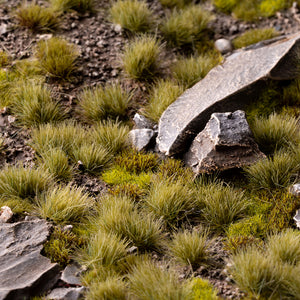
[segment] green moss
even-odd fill
[[[213,286],[209,281],[201,278],[193,278],[188,284],[188,285],[192,290],[193,295],[192,296],[191,300],[215,300],[219,299],[217,295],[217,292]]]
[[[237,5],[233,8],[233,15],[238,19],[240,19],[249,22],[254,22],[258,20],[260,15],[259,6],[260,0],[252,0],[250,1],[246,0],[242,0],[244,1],[239,1]]]
[[[240,48],[248,46],[252,44],[254,44],[264,40],[271,39],[279,35],[279,31],[278,33],[274,28],[263,28],[258,29],[252,29],[247,31],[240,36],[236,38],[233,40],[233,44],[235,48]]]
[[[293,2],[292,0],[262,0],[259,6],[260,11],[263,16],[268,17],[274,16],[276,12],[287,8],[292,6]]]
[[[240,1],[236,0],[214,0],[213,3],[217,9],[225,13],[230,13],[233,9],[238,3]]]
[[[84,246],[86,242],[85,240],[79,237],[70,231],[64,231],[59,227],[55,227],[55,228],[51,235],[48,241],[44,244],[43,254],[49,258],[54,262],[59,263],[60,266],[64,267],[71,262],[74,251],[80,247]]]

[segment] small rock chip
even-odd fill
[[[62,273],[61,278],[61,280],[68,284],[73,285],[81,285],[80,276],[82,272],[82,271],[78,265],[74,264],[71,264],[67,266]]]
[[[13,215],[13,213],[9,206],[3,206],[2,208],[1,206],[0,215],[0,223],[5,223],[9,222]]]
[[[295,216],[292,218],[295,220],[296,224],[297,227],[300,228],[300,210],[299,208],[296,212]]]
[[[216,40],[214,46],[215,44],[215,48],[222,54],[225,54],[231,52],[232,52],[233,48],[231,42],[231,41],[221,38],[223,39],[220,39]]]
[[[298,197],[300,197],[300,183],[299,183],[292,185],[290,189],[290,193],[295,196]]]
[[[153,129],[155,124],[144,116],[137,113],[136,113],[133,118],[133,120],[135,124],[135,128],[138,129]]]
[[[133,146],[139,151],[140,151],[144,150],[148,148],[155,137],[155,133],[152,129],[148,129],[144,128],[145,129],[134,129],[129,132],[129,139],[130,139]]]
[[[47,297],[46,299],[57,300],[75,300],[82,299],[83,297],[83,293],[85,289],[84,287],[80,287],[78,288],[57,288],[51,291],[51,292]]]

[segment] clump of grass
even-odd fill
[[[220,61],[219,57],[212,55],[201,55],[197,57],[193,56],[189,58],[182,58],[177,61],[172,67],[172,72],[174,77],[178,82],[180,84],[187,88],[191,87],[193,85],[199,81],[206,76],[206,75],[213,67],[217,65]]]
[[[80,264],[85,266],[91,269],[100,269],[108,267],[113,271],[114,268],[117,269],[117,264],[123,259],[127,256],[127,251],[128,243],[120,238],[114,234],[110,233],[108,234],[99,230],[90,240],[85,248],[81,250],[77,257]]]
[[[257,190],[262,189],[269,191],[276,189],[286,188],[291,182],[292,177],[293,177],[299,168],[299,160],[298,162],[292,157],[292,153],[286,153],[281,152],[273,154],[275,155],[271,158],[265,159],[260,160],[256,163],[244,169],[247,177],[252,188]]]
[[[192,193],[189,187],[185,186],[182,181],[160,180],[159,182],[155,182],[150,188],[149,194],[145,199],[145,205],[150,212],[154,214],[157,218],[161,218],[168,225],[172,227],[177,225],[184,219],[193,212],[195,207],[195,203],[193,200]]]
[[[41,169],[35,169],[25,168],[17,166],[7,166],[1,171],[0,176],[0,192],[1,198],[6,198],[10,199],[15,197],[23,199],[28,199],[32,201],[35,197],[43,192],[53,185],[53,180],[49,173]]]
[[[157,41],[155,37],[143,35],[137,37],[126,46],[125,46],[123,58],[123,68],[126,74],[131,78],[137,80],[145,81],[149,81],[153,80],[153,76],[157,75],[159,71],[160,63],[160,54],[162,49],[162,45]]]
[[[94,206],[94,200],[85,193],[82,188],[71,187],[70,185],[66,186],[62,186],[56,187],[43,194],[37,201],[37,212],[42,218],[49,219],[56,223],[65,224],[74,223],[78,223],[84,219],[89,211]]]
[[[268,118],[256,117],[252,123],[251,127],[254,137],[260,148],[265,154],[272,154],[278,150],[282,149],[287,148],[292,145],[296,145],[300,142],[299,124],[298,126],[299,121],[297,118],[286,115],[273,113]]]
[[[159,300],[166,299],[164,300],[179,299],[191,299],[190,296],[191,296],[190,291],[185,285],[179,283],[178,279],[175,274],[171,269],[167,271],[165,267],[163,268],[157,266],[152,262],[148,259],[141,262],[133,267],[132,272],[129,276],[130,289],[133,295],[137,297],[142,300],[155,299]]]
[[[201,264],[206,262],[209,256],[208,248],[209,244],[208,236],[207,232],[204,230],[201,232],[194,231],[192,232],[185,231],[174,234],[173,238],[171,242],[168,247],[171,254],[175,259],[175,260],[184,265],[189,265],[193,268],[198,268]]]
[[[288,229],[280,233],[273,235],[269,237],[267,242],[268,248],[268,254],[275,260],[273,261],[278,261],[283,263],[287,263],[291,265],[297,265],[300,261],[300,234],[296,231],[292,229]]]
[[[160,2],[163,6],[171,8],[183,8],[188,5],[192,4],[195,1],[191,0],[160,0]]]
[[[77,49],[74,45],[67,43],[63,38],[54,37],[53,38],[43,41],[38,42],[36,49],[36,56],[40,63],[41,67],[45,73],[54,78],[61,80],[70,80],[72,74],[76,71],[77,67],[77,60],[79,53]]]
[[[55,227],[53,232],[51,234],[49,240],[45,244],[43,250],[43,254],[49,258],[53,262],[59,263],[61,267],[64,267],[71,262],[74,251],[80,247],[84,246],[85,242],[82,238],[78,237],[77,235],[70,231],[64,231],[59,227]]]
[[[58,180],[67,181],[71,179],[74,171],[73,167],[69,165],[69,161],[68,157],[62,149],[58,148],[52,148],[47,151],[41,154],[42,168],[45,168],[52,176]]]
[[[148,7],[147,3],[143,1],[133,0],[117,0],[112,6],[110,10],[111,18],[113,23],[121,25],[121,27],[128,30],[133,33],[138,32],[145,32],[149,31],[154,23],[154,20],[152,12]]]
[[[32,139],[31,146],[37,153],[41,154],[47,151],[52,148],[59,148],[68,154],[70,154],[72,149],[75,145],[79,146],[84,143],[87,139],[87,134],[84,128],[74,122],[66,121],[56,125],[50,124],[40,125],[39,127],[32,130]]]
[[[0,68],[7,66],[10,60],[10,58],[8,54],[4,51],[0,50]]]
[[[223,231],[233,222],[243,217],[249,204],[242,191],[237,191],[230,187],[217,182],[209,184],[203,187],[199,187],[199,194],[198,205],[203,207],[201,211],[201,217],[204,219],[205,223],[210,225],[214,229],[219,231]]]
[[[60,105],[52,99],[50,91],[44,86],[35,82],[24,81],[26,82],[19,82],[19,85],[14,89],[15,91],[13,94],[12,100],[11,109],[13,113],[17,117],[17,121],[23,126],[29,127],[33,126],[37,126],[41,124],[58,122],[64,119],[65,115]]]
[[[159,162],[157,154],[153,153],[146,153],[138,152],[134,150],[130,150],[132,151],[128,151],[124,152],[117,157],[116,156],[115,163],[116,165],[128,172],[132,172],[138,174],[142,172],[146,172],[153,171],[158,167]]]
[[[139,212],[132,201],[125,196],[121,197],[108,196],[101,201],[100,213],[97,224],[100,229],[108,233],[112,232],[113,233],[134,245],[141,251],[150,250],[158,250],[162,245],[162,225],[160,221],[154,220],[152,216],[148,214],[144,214]]]
[[[270,39],[275,37],[279,35],[279,31],[278,33],[274,28],[261,28],[259,29],[252,29],[247,31],[240,36],[236,38],[233,40],[233,44],[236,49],[244,47],[257,43],[261,41]]]
[[[181,47],[185,46],[188,47],[192,46],[203,38],[207,29],[207,26],[210,21],[213,20],[211,13],[205,10],[199,5],[191,5],[179,11],[174,10],[169,18],[162,24],[161,29],[163,35],[168,42],[173,45],[177,47]]]
[[[191,299],[196,300],[218,300],[217,292],[213,286],[214,285],[210,284],[208,280],[206,280],[199,278],[193,278],[189,284],[189,286],[192,290],[193,296]]]
[[[259,6],[260,11],[262,15],[262,16],[269,17],[273,16],[276,12],[287,8],[291,6],[292,6],[293,1],[289,0],[262,0]]]
[[[129,127],[119,122],[116,122],[109,120],[100,122],[95,125],[91,134],[96,144],[102,146],[108,150],[113,154],[115,154],[124,150],[129,146],[128,135],[129,131]]]
[[[89,289],[85,297],[86,300],[96,300],[100,299],[107,300],[112,300],[116,299],[120,300],[124,300],[128,299],[127,296],[127,288],[126,284],[122,278],[109,276],[105,281],[100,282],[96,282],[89,286]]]
[[[232,12],[233,12],[233,16],[244,21],[249,22],[257,21],[261,15],[259,8],[260,0],[255,0],[249,1],[245,0],[247,1],[238,1],[237,5],[234,8]]]
[[[238,0],[214,0],[213,3],[216,8],[221,11],[226,13],[230,13],[237,4],[238,2]]]
[[[100,145],[96,145],[87,143],[83,143],[77,147],[75,145],[72,151],[72,155],[73,159],[77,162],[80,161],[85,171],[92,174],[96,174],[100,172],[101,170],[105,168],[111,159],[112,158],[108,150],[102,146]]]
[[[43,74],[41,67],[38,60],[33,58],[28,58],[30,59],[23,59],[15,62],[14,69],[14,74],[15,74],[17,78],[24,78],[22,79],[35,78],[40,79],[40,78]]]
[[[59,25],[59,21],[58,14],[54,12],[54,10],[47,8],[42,7],[34,3],[30,4],[25,3],[17,9],[16,14],[16,18],[20,26],[28,28],[35,32],[52,32],[58,29]]]
[[[283,89],[283,101],[284,105],[291,106],[299,106],[300,102],[300,81],[299,79],[295,79],[295,80],[290,83],[292,84],[290,84]]]
[[[96,3],[95,0],[51,0],[51,4],[54,10],[62,12],[65,12],[70,10],[74,10],[78,12],[83,14],[87,12],[94,12]]]
[[[126,117],[128,107],[130,103],[132,97],[132,93],[122,90],[121,86],[116,84],[107,84],[105,87],[99,86],[92,90],[88,89],[84,90],[79,96],[78,110],[80,114],[87,122],[91,123],[103,120],[109,118],[114,118],[113,119]]]
[[[159,80],[153,87],[150,96],[148,105],[145,108],[145,116],[156,122],[158,122],[161,115],[169,105],[175,101],[183,92],[185,90],[181,86],[176,84],[170,80]]]

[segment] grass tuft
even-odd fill
[[[56,187],[48,191],[40,197],[37,201],[37,212],[42,218],[49,219],[56,223],[64,224],[77,223],[81,222],[94,205],[94,200],[85,193],[82,188],[71,187],[70,185],[66,186],[62,186]]]
[[[51,0],[51,4],[54,10],[61,12],[68,12],[66,11],[74,10],[82,14],[86,13],[87,12],[94,12],[95,10],[96,1],[94,0]]]
[[[172,103],[183,93],[184,89],[170,80],[159,80],[153,87],[150,96],[149,102],[145,109],[145,116],[158,123],[160,117],[167,107]]]
[[[83,118],[89,123],[100,121],[104,119],[111,118],[115,119],[118,118],[125,118],[127,114],[128,107],[130,103],[133,94],[122,90],[121,86],[116,84],[107,84],[105,87],[99,86],[92,90],[88,89],[84,90],[79,96],[78,111]]]
[[[213,20],[211,13],[205,10],[199,5],[192,5],[178,11],[174,10],[172,13],[165,21],[162,25],[161,30],[164,37],[171,45],[178,47],[190,47],[204,38],[208,23]]]
[[[128,30],[133,33],[138,32],[145,32],[149,31],[154,24],[154,19],[152,13],[152,11],[148,8],[148,4],[144,1],[132,0],[117,0],[112,6],[110,10],[111,19],[113,23],[121,25],[121,27]]]
[[[71,75],[77,70],[77,59],[79,55],[78,49],[73,45],[68,43],[61,38],[55,37],[48,40],[38,42],[36,49],[36,56],[39,61],[44,72],[50,76],[57,79],[67,81],[71,79]]]
[[[185,231],[174,234],[174,235],[172,240],[168,247],[171,254],[175,259],[178,262],[184,265],[191,265],[193,269],[199,267],[203,262],[204,264],[209,256],[208,249],[209,243],[208,239],[208,235],[206,231],[199,232],[195,231],[192,232]]]
[[[170,8],[178,8],[180,9],[185,7],[195,2],[193,1],[195,0],[160,0],[160,3],[164,6]]]
[[[247,31],[240,36],[236,38],[233,40],[233,44],[236,49],[249,46],[249,45],[257,43],[261,41],[271,39],[279,35],[279,31],[278,33],[274,28],[261,28],[259,29],[252,29]]]
[[[59,21],[58,14],[51,9],[42,7],[34,3],[29,4],[25,3],[18,8],[15,14],[18,22],[20,26],[25,27],[35,32],[52,32],[58,29],[59,25]]]
[[[183,85],[186,89],[192,86],[205,77],[208,72],[220,62],[220,58],[213,55],[201,55],[197,57],[193,56],[189,58],[182,58],[177,61],[172,67],[172,72],[174,77],[180,85]]]
[[[217,295],[217,290],[214,288],[212,284],[210,284],[208,280],[206,280],[199,278],[193,278],[189,284],[189,285],[191,288],[193,293],[193,297],[190,299],[199,300],[218,300],[219,298]]]
[[[143,35],[137,37],[127,45],[125,47],[123,57],[123,68],[126,74],[131,78],[136,80],[147,81],[152,81],[154,76],[159,73],[160,59],[160,54],[162,49],[162,45],[157,41],[155,37]]]

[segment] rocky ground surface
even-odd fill
[[[126,78],[121,69],[120,61],[123,48],[128,41],[126,34],[117,26],[108,21],[106,9],[110,6],[109,1],[102,1],[99,10],[96,14],[88,14],[81,16],[76,13],[70,13],[64,16],[58,35],[77,45],[80,50],[79,69],[73,82],[60,85],[52,82],[53,88],[57,89],[57,95],[66,106],[72,110],[76,102],[76,96],[83,87],[92,86],[114,80],[120,80],[124,86],[130,89],[135,89],[135,103],[142,104],[146,102],[147,94],[147,84],[137,83]],[[266,20],[262,19],[257,23],[248,23],[237,20],[230,16],[216,12],[211,4],[205,4],[217,17],[210,25],[212,31],[213,39],[225,38],[231,40],[248,29],[253,28],[274,27],[282,34],[288,34],[298,32],[300,27],[300,10],[295,6],[283,12],[278,13],[273,17]],[[14,9],[23,1],[5,0],[0,3],[0,49],[6,51],[14,60],[28,58],[34,53],[34,47],[39,40],[45,37],[40,34],[34,34],[27,30],[18,27],[13,14]],[[15,125],[15,119],[4,110],[0,111],[0,134],[4,136],[6,145],[5,156],[0,158],[1,166],[5,164],[16,164],[20,163],[26,166],[34,166],[34,152],[30,146],[30,140],[28,132]],[[218,289],[220,295],[228,299],[241,298],[243,294],[232,284],[218,264],[196,270],[195,274],[208,278]],[[92,195],[96,195],[106,190],[107,186],[96,177],[85,175],[77,175],[73,183],[82,186]],[[217,240],[214,246],[213,251],[221,265],[228,256],[221,240]],[[164,16],[165,12],[162,8],[158,0],[149,1],[147,1],[158,16]],[[165,48],[165,61],[166,67],[172,64],[175,50]],[[137,111],[139,104],[131,108],[130,117]],[[40,4],[47,5],[46,1],[39,1]],[[181,276],[186,277],[184,269]]]

